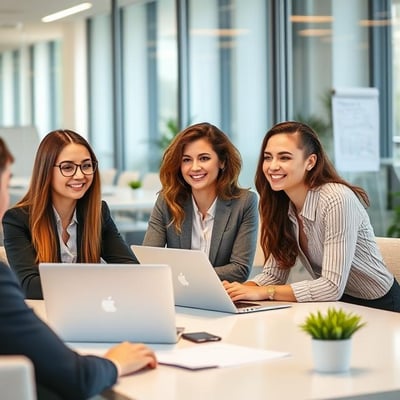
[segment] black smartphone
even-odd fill
[[[197,343],[201,343],[213,341],[218,341],[222,338],[218,336],[207,332],[192,332],[190,333],[184,333],[182,334],[182,338]]]

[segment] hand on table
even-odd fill
[[[137,371],[147,367],[154,368],[157,366],[157,362],[155,354],[150,348],[143,344],[137,343],[123,342],[113,347],[107,351],[104,357],[115,363],[117,367],[119,376],[126,375]]]

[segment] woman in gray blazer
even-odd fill
[[[242,163],[240,153],[225,134],[215,126],[208,123],[200,123],[188,127],[177,135],[164,153],[160,173],[162,188],[152,212],[143,245],[202,250],[206,252],[220,279],[225,280],[242,282],[246,280],[251,270],[256,248],[258,221],[257,196],[254,192],[239,187],[238,179]]]

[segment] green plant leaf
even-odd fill
[[[313,339],[324,340],[343,340],[349,338],[358,330],[366,324],[361,322],[361,317],[352,313],[344,311],[343,309],[337,309],[330,307],[324,315],[319,310],[315,313],[310,313],[305,320],[303,324],[299,325],[302,330],[310,335]]]

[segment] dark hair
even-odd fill
[[[308,125],[294,121],[289,121],[276,124],[266,134],[263,140],[255,176],[255,185],[260,197],[259,206],[261,225],[261,233],[260,238],[265,260],[272,254],[280,267],[289,268],[294,265],[299,251],[296,239],[288,214],[290,200],[284,191],[273,191],[263,172],[264,152],[268,142],[271,137],[278,134],[298,135],[298,147],[304,151],[305,159],[314,153],[316,157],[316,162],[313,168],[305,173],[305,184],[310,188],[315,188],[327,183],[340,183],[350,188],[365,205],[369,207],[369,200],[367,194],[362,188],[352,185],[340,177],[326,154],[316,133]]]
[[[238,197],[240,192],[238,180],[242,164],[240,153],[230,140],[228,136],[215,126],[209,123],[198,123],[188,127],[176,135],[174,139],[165,151],[163,157],[160,169],[160,179],[162,186],[161,192],[163,195],[172,215],[171,225],[172,223],[179,233],[184,217],[183,203],[188,199],[191,194],[191,187],[185,181],[181,172],[181,165],[184,148],[187,144],[200,139],[206,139],[217,154],[219,159],[224,165],[223,170],[220,170],[217,180],[217,195],[223,199],[229,199]]]
[[[14,162],[14,158],[3,138],[0,137],[0,172],[2,172],[5,168],[8,163],[12,163]]]

